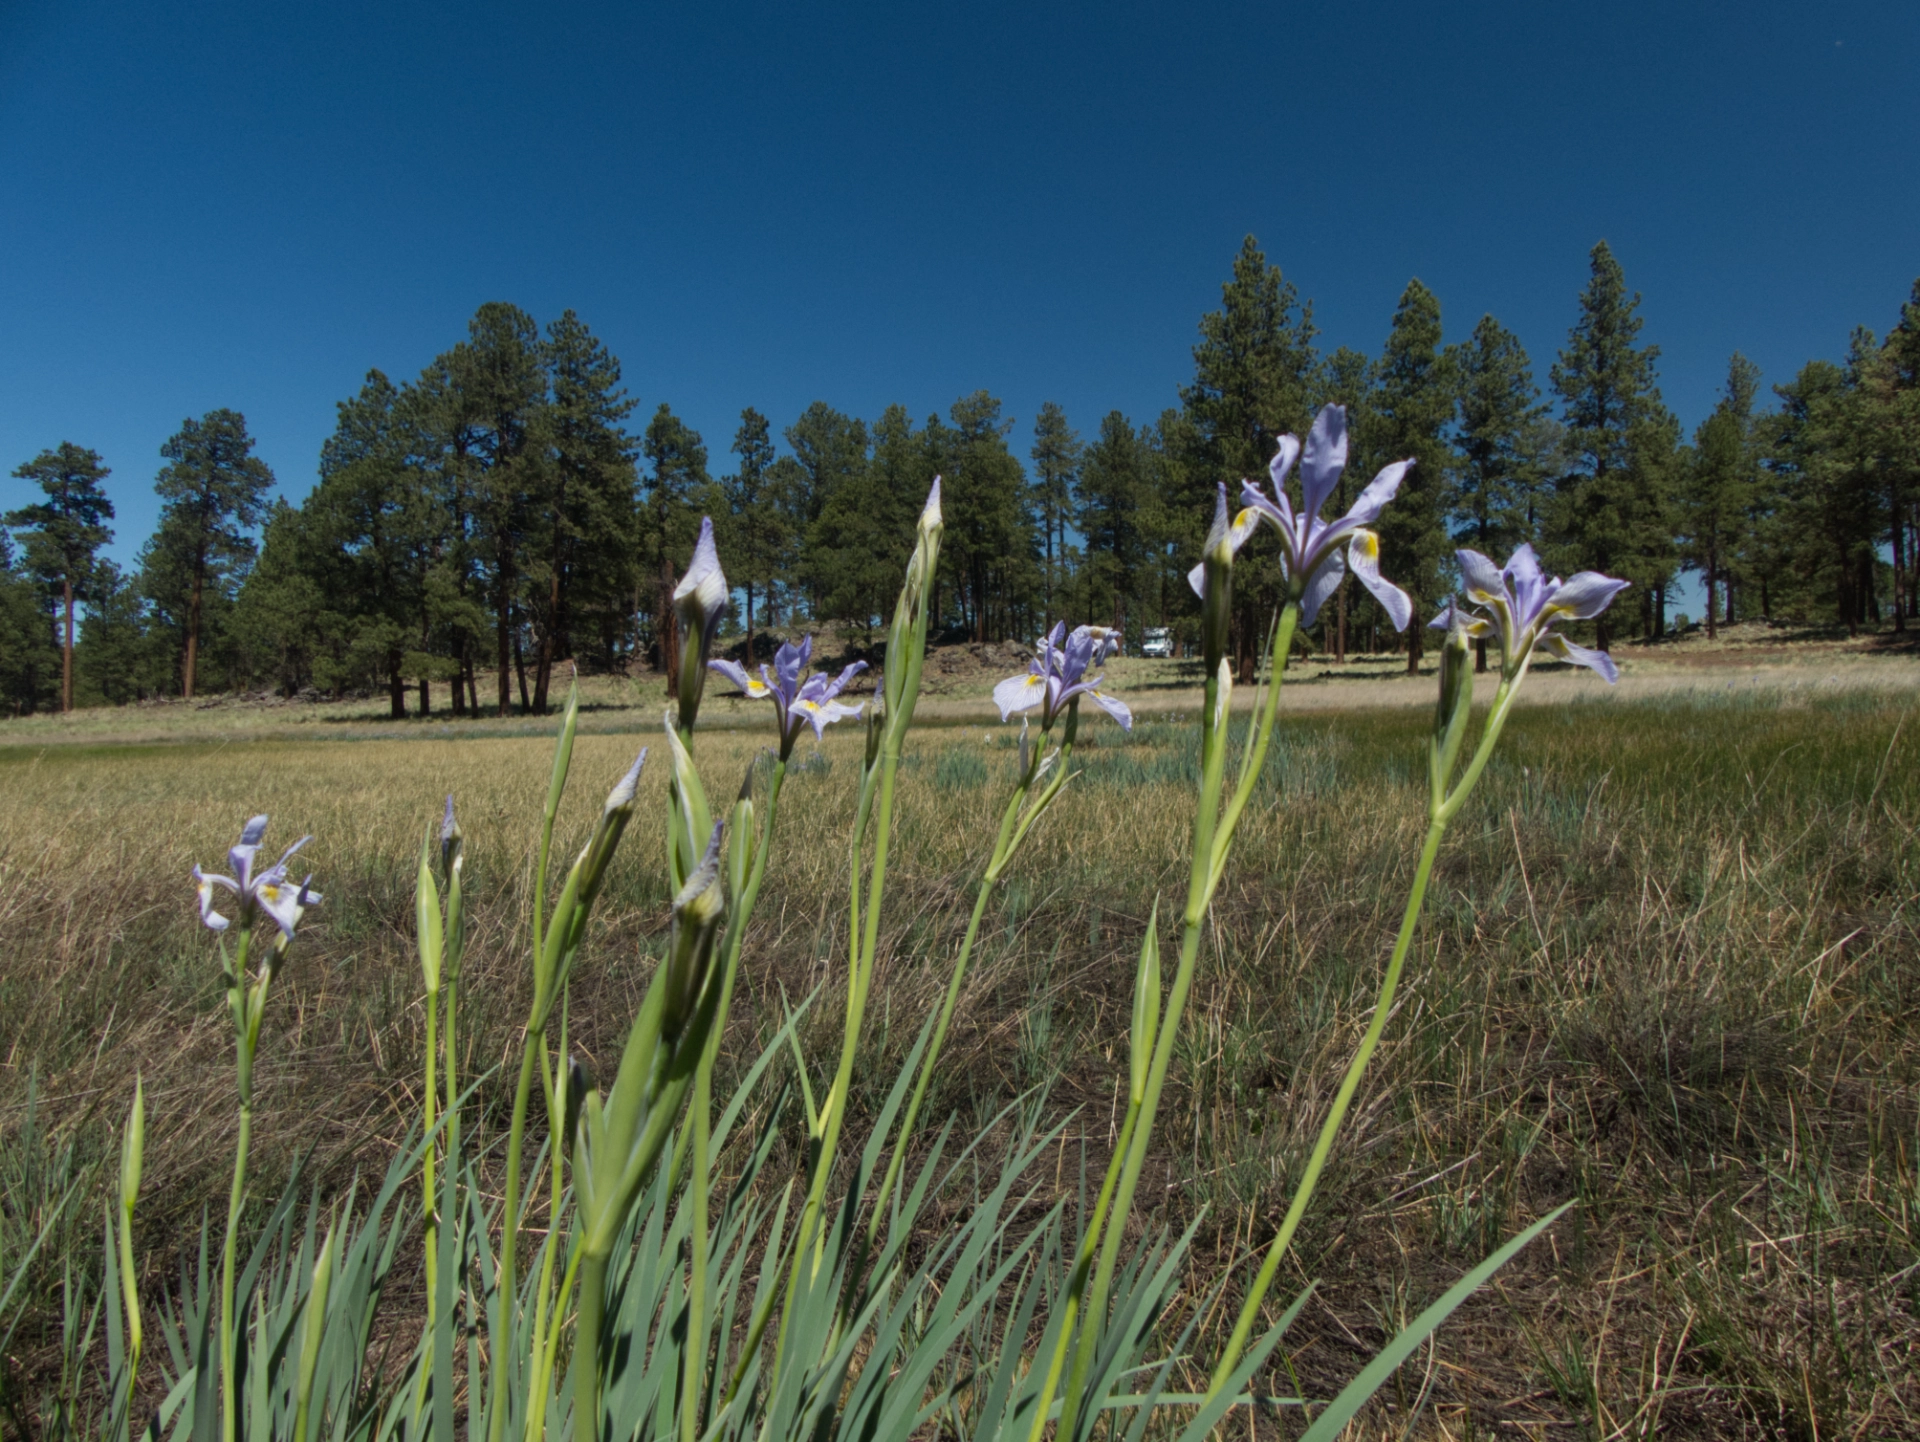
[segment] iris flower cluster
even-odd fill
[[[996,685],[992,696],[1004,719],[1040,708],[1042,733],[1047,732],[1066,704],[1084,695],[1130,731],[1133,715],[1124,702],[1100,689],[1103,673],[1087,674],[1120,648],[1120,633],[1111,627],[1080,626],[1068,635],[1061,621],[1047,634],[1025,673],[1007,678]]]
[[[1466,601],[1484,609],[1484,615],[1451,607],[1430,624],[1437,630],[1457,624],[1470,639],[1497,635],[1502,651],[1504,676],[1512,677],[1536,648],[1559,658],[1594,671],[1612,683],[1618,680],[1617,666],[1606,652],[1577,645],[1553,629],[1561,623],[1594,619],[1631,583],[1592,571],[1579,572],[1564,582],[1558,577],[1548,578],[1530,544],[1521,543],[1503,567],[1497,567],[1487,556],[1467,548],[1456,553],[1465,583]]]
[[[238,898],[237,912],[243,930],[250,928],[257,912],[264,912],[279,929],[278,945],[282,948],[290,941],[305,910],[323,900],[320,894],[309,889],[310,873],[296,886],[290,882],[287,863],[312,837],[303,837],[288,848],[277,863],[255,874],[254,866],[270,818],[262,813],[246,822],[240,839],[228,852],[234,876],[205,872],[196,864],[193,870],[202,921],[211,930],[224,933],[231,924],[229,918],[214,910],[216,886]]]
[[[1225,538],[1231,553],[1237,553],[1264,519],[1281,535],[1281,564],[1288,579],[1290,597],[1301,605],[1300,624],[1311,626],[1324,602],[1334,593],[1349,567],[1386,610],[1396,629],[1403,630],[1411,618],[1411,602],[1403,591],[1379,573],[1379,538],[1370,528],[1393,498],[1413,461],[1394,461],[1377,473],[1344,516],[1324,522],[1319,513],[1335,490],[1348,461],[1346,408],[1329,404],[1318,413],[1304,447],[1294,435],[1283,435],[1269,467],[1271,497],[1250,479],[1242,482],[1243,509],[1234,518]],[[1296,512],[1286,486],[1296,461],[1300,464],[1301,504]],[[1204,562],[1192,569],[1188,579],[1195,594],[1205,598]]]
[[[789,755],[802,723],[811,725],[817,740],[822,738],[826,726],[840,720],[859,717],[865,703],[845,704],[836,699],[855,676],[868,669],[866,661],[854,661],[833,678],[824,673],[805,675],[812,654],[813,638],[808,636],[798,643],[784,643],[778,648],[771,671],[762,664],[759,678],[752,677],[741,664],[725,659],[709,660],[708,668],[724,676],[752,700],[773,699],[783,759]]]

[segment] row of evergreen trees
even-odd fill
[[[16,469],[44,498],[6,514],[0,536],[0,704],[11,712],[241,687],[386,692],[395,715],[432,709],[437,686],[454,712],[545,708],[560,663],[598,670],[673,665],[669,598],[703,512],[715,517],[746,653],[764,654],[769,627],[837,620],[859,645],[896,591],[920,502],[934,474],[945,476],[946,545],[935,617],[950,639],[1030,638],[1053,618],[1189,631],[1194,605],[1182,577],[1196,554],[1216,482],[1261,475],[1280,433],[1303,432],[1322,403],[1347,405],[1355,451],[1338,507],[1388,459],[1418,461],[1382,524],[1383,566],[1430,616],[1448,590],[1452,548],[1463,541],[1499,558],[1527,539],[1563,568],[1593,566],[1634,581],[1639,635],[1664,635],[1675,577],[1689,570],[1703,583],[1708,633],[1738,617],[1903,629],[1920,604],[1920,283],[1885,342],[1857,330],[1843,365],[1813,360],[1761,410],[1759,371],[1736,353],[1722,398],[1688,443],[1657,389],[1657,348],[1640,343],[1639,303],[1605,243],[1595,246],[1575,325],[1548,374],[1550,404],[1517,337],[1486,315],[1465,340],[1443,344],[1440,301],[1416,279],[1403,292],[1381,355],[1319,350],[1311,306],[1247,238],[1217,310],[1204,316],[1181,404],[1140,425],[1115,410],[1083,437],[1056,404],[1040,409],[1023,464],[999,400],[981,390],[919,424],[897,404],[869,423],[816,402],[775,437],[765,415],[743,411],[725,475],[713,476],[704,439],[662,403],[638,432],[617,359],[571,310],[544,328],[511,304],[482,305],[463,340],[403,385],[373,370],[321,450],[318,484],[299,507],[278,500],[241,415],[224,409],[187,422],[162,449],[160,523],[129,574],[100,556],[114,514],[98,454],[66,442]],[[1346,586],[1311,640],[1332,652],[1397,643],[1418,663],[1422,632],[1394,640],[1368,594]],[[1256,547],[1236,583],[1240,662],[1247,669],[1282,579]]]

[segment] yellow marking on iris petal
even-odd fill
[[[1355,532],[1355,539],[1368,559],[1377,559],[1379,552],[1379,544],[1377,535],[1371,531],[1362,529]]]

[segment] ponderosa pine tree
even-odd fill
[[[1375,431],[1369,439],[1380,465],[1408,458],[1414,462],[1378,523],[1382,568],[1413,600],[1413,620],[1406,632],[1408,672],[1416,674],[1422,649],[1426,605],[1445,591],[1441,570],[1450,550],[1446,519],[1454,457],[1447,435],[1455,407],[1455,388],[1451,366],[1443,349],[1440,303],[1416,277],[1409,282],[1398,304],[1384,351],[1376,370]],[[1355,473],[1363,479],[1378,467],[1371,464]]]
[[[320,534],[341,520],[339,495],[322,500],[315,491],[300,508],[277,499],[263,525],[259,553],[238,593],[231,629],[242,672],[255,682],[268,678],[283,695],[292,695],[303,685],[316,683],[330,690],[376,686],[385,681],[392,663],[389,640],[376,621],[368,626],[363,603],[350,578],[358,563],[333,536]],[[113,635],[103,627],[99,640],[111,644]]]
[[[1126,630],[1130,617],[1129,603],[1137,593],[1146,556],[1146,538],[1142,523],[1152,472],[1152,436],[1136,431],[1127,417],[1115,409],[1103,419],[1097,440],[1087,448],[1076,492],[1076,524],[1086,546],[1084,595],[1085,621]]]
[[[31,714],[57,693],[58,656],[44,604],[44,588],[18,564],[15,548],[6,530],[0,528],[0,703],[8,714]]]
[[[287,601],[266,588],[290,587],[297,597],[302,581],[317,586],[331,621],[321,679],[331,686],[385,686],[392,717],[405,717],[407,681],[417,681],[421,715],[431,711],[431,681],[452,678],[457,711],[461,688],[455,664],[437,652],[434,608],[429,597],[428,575],[446,553],[452,525],[450,494],[433,463],[438,443],[429,390],[433,368],[421,387],[396,387],[381,371],[370,372],[357,395],[339,403],[335,432],[322,447],[319,484],[303,505],[297,541],[285,564],[267,565],[268,546],[263,545],[259,588],[250,583],[242,598],[269,615],[291,615]],[[302,654],[303,642],[282,658],[283,685],[289,660]]]
[[[815,424],[798,430],[807,464],[786,459],[803,486],[827,488],[807,541],[812,555],[806,572],[816,578],[819,615],[843,620],[861,628],[869,640],[901,583],[909,542],[931,477],[923,436],[916,431],[905,407],[894,403],[869,429],[831,412],[810,412]]]
[[[1001,402],[983,389],[957,399],[950,409],[951,431],[943,440],[947,458],[941,498],[945,525],[943,552],[953,557],[944,567],[954,577],[973,639],[982,642],[1015,634],[1020,628],[1023,594],[1038,568],[1023,505],[1024,471],[1005,443],[1014,422],[1003,417]]]
[[[1663,502],[1678,431],[1661,400],[1656,381],[1657,347],[1636,345],[1643,321],[1637,313],[1641,297],[1627,293],[1623,271],[1604,240],[1590,253],[1590,278],[1580,297],[1580,314],[1549,376],[1562,404],[1571,469],[1557,481],[1549,559],[1578,560],[1580,565],[1632,580],[1644,589],[1664,584],[1664,573],[1671,570],[1671,530]],[[1608,628],[1604,616],[1598,626],[1603,648]]]
[[[198,420],[188,418],[160,450],[167,464],[159,473],[154,486],[163,503],[158,527],[142,555],[143,586],[163,611],[175,615],[180,633],[180,672],[182,697],[194,698],[208,604],[212,592],[225,604],[257,552],[250,532],[265,519],[274,476],[265,462],[253,454],[254,443],[240,412],[218,408]]]
[[[99,559],[76,650],[76,692],[87,704],[95,700],[114,705],[123,705],[150,693],[154,688],[151,645],[141,596],[136,583],[108,558]]]
[[[1878,464],[1883,480],[1892,576],[1891,612],[1894,630],[1905,632],[1909,618],[1920,618],[1920,585],[1916,585],[1916,572],[1920,572],[1920,279],[1916,281],[1898,320],[1881,348],[1881,363],[1876,369],[1869,402],[1869,422],[1877,439]]]
[[[1448,512],[1454,536],[1484,554],[1503,560],[1520,542],[1536,540],[1535,518],[1541,489],[1548,478],[1548,456],[1543,454],[1547,411],[1532,373],[1530,359],[1518,338],[1489,314],[1482,317],[1469,340],[1449,348],[1457,392],[1456,464]],[[1476,671],[1487,670],[1487,641],[1476,641]]]
[[[751,407],[744,410],[731,449],[738,458],[738,470],[722,479],[721,488],[727,502],[727,514],[715,521],[723,528],[728,579],[745,594],[745,660],[750,670],[754,663],[755,599],[764,598],[777,580],[787,546],[783,534],[783,516],[773,491],[776,455],[767,418]]]
[[[1533,540],[1539,490],[1548,479],[1547,458],[1539,454],[1547,408],[1541,401],[1528,356],[1518,337],[1488,314],[1477,325],[1470,339],[1450,348],[1458,396],[1455,484],[1451,492],[1450,518],[1456,536],[1483,553],[1502,561],[1519,542]]]
[[[1681,463],[1677,513],[1682,555],[1686,565],[1700,573],[1704,587],[1706,636],[1717,637],[1722,589],[1726,588],[1728,624],[1733,621],[1733,581],[1749,554],[1748,529],[1756,499],[1759,467],[1753,408],[1759,381],[1759,369],[1736,351],[1730,362],[1725,393],[1696,432],[1692,453]]]
[[[1196,452],[1185,470],[1196,491],[1187,503],[1210,515],[1215,484],[1225,483],[1233,499],[1242,478],[1262,478],[1282,433],[1307,434],[1317,370],[1311,303],[1303,303],[1277,266],[1270,266],[1253,235],[1246,236],[1235,259],[1231,279],[1222,286],[1222,307],[1201,317],[1199,341],[1194,348],[1195,379],[1180,393]],[[1267,549],[1246,552],[1236,568],[1234,591],[1234,636],[1241,681],[1251,683],[1266,616],[1280,596],[1280,571]]]
[[[1808,362],[1789,384],[1774,387],[1782,404],[1766,423],[1766,461],[1779,500],[1768,530],[1793,590],[1780,604],[1804,614],[1826,613],[1853,633],[1874,615],[1873,577],[1880,516],[1871,440],[1857,378],[1875,363],[1880,349],[1871,332],[1855,331],[1846,367],[1822,360]]]
[[[97,452],[65,442],[18,467],[12,475],[39,485],[45,500],[7,513],[3,524],[15,529],[22,541],[24,570],[58,594],[62,618],[61,710],[65,713],[74,710],[75,603],[92,599],[99,549],[113,537],[106,523],[114,518],[114,507],[101,486],[110,472]]]
[[[816,400],[783,432],[798,470],[789,474],[781,494],[789,525],[802,539],[792,580],[805,594],[813,616],[836,614],[851,619],[864,603],[865,583],[856,579],[851,593],[844,586],[846,565],[858,566],[857,548],[867,543],[869,517],[862,513],[867,500],[865,485],[869,440],[865,423]]]
[[[1043,611],[1049,625],[1055,614],[1055,596],[1066,546],[1066,535],[1085,447],[1056,402],[1044,402],[1036,420],[1030,458],[1033,464],[1029,508],[1041,532],[1043,591]]]
[[[538,655],[533,703],[535,711],[546,712],[555,662],[575,655],[574,630],[584,619],[597,634],[604,663],[609,664],[637,579],[636,445],[623,426],[636,404],[622,388],[620,362],[570,308],[548,326],[543,352],[550,387],[540,435],[549,453],[539,500],[543,514],[533,528],[543,544],[527,568]]]
[[[495,630],[496,710],[501,716],[511,712],[510,683],[517,673],[522,709],[532,705],[519,638],[526,555],[544,548],[535,523],[545,518],[538,501],[546,486],[541,471],[547,463],[543,431],[547,386],[540,332],[530,314],[503,301],[483,303],[469,323],[469,336],[435,368],[434,402],[448,409],[437,428],[447,432],[457,471],[472,503],[474,552]]]
[[[1192,557],[1198,554],[1210,517],[1187,504],[1198,489],[1190,478],[1190,468],[1199,449],[1182,408],[1166,407],[1150,428],[1150,478],[1141,522],[1151,551],[1151,561],[1142,599],[1149,602],[1142,623],[1169,627],[1177,654],[1184,654],[1187,642],[1198,638],[1198,604],[1186,580]]]

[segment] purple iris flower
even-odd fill
[[[1119,632],[1111,628],[1082,626],[1067,635],[1062,621],[1044,638],[1026,673],[1005,679],[994,688],[993,697],[1004,721],[1019,713],[1041,708],[1041,730],[1046,732],[1067,702],[1083,694],[1114,718],[1123,728],[1131,730],[1131,711],[1123,702],[1099,689],[1102,675],[1086,675],[1120,647]]]
[[[1558,577],[1547,578],[1531,545],[1522,543],[1501,569],[1477,550],[1461,549],[1456,554],[1464,576],[1467,601],[1486,609],[1486,616],[1462,611],[1464,634],[1477,638],[1497,634],[1502,648],[1504,672],[1509,675],[1536,646],[1563,660],[1594,670],[1611,683],[1617,681],[1617,666],[1605,652],[1579,646],[1552,629],[1563,621],[1584,621],[1600,615],[1630,582],[1591,571],[1579,572],[1563,583]],[[1445,613],[1431,625],[1442,628],[1450,622]]]
[[[264,911],[278,926],[282,941],[290,940],[305,909],[322,901],[321,895],[307,889],[311,873],[297,886],[289,882],[286,862],[312,838],[304,837],[290,846],[275,865],[257,873],[253,869],[268,823],[267,815],[258,815],[246,822],[239,842],[229,850],[229,860],[235,875],[208,874],[196,865],[192,873],[197,886],[200,911],[204,924],[216,932],[224,932],[231,924],[228,918],[213,910],[214,887],[223,887],[237,897],[242,928],[249,927],[256,911]]]
[[[1379,573],[1379,538],[1370,528],[1396,493],[1413,461],[1397,461],[1380,470],[1345,515],[1329,523],[1318,516],[1346,468],[1348,445],[1345,407],[1330,404],[1319,411],[1304,447],[1294,435],[1282,435],[1270,466],[1271,498],[1253,481],[1242,481],[1243,508],[1226,532],[1231,551],[1237,553],[1263,518],[1274,526],[1282,537],[1282,560],[1303,624],[1311,625],[1349,567],[1386,610],[1396,629],[1405,629],[1413,612],[1408,596]],[[1297,459],[1300,463],[1302,505],[1295,512],[1285,484]],[[1204,600],[1204,562],[1191,571],[1188,582]]]
[[[708,661],[709,668],[728,678],[751,699],[773,699],[784,756],[789,753],[802,721],[811,725],[819,741],[827,724],[861,715],[864,702],[849,706],[835,700],[854,677],[867,669],[866,661],[855,661],[833,678],[824,673],[804,675],[811,659],[813,639],[810,635],[797,644],[784,642],[777,650],[772,671],[762,664],[760,678],[754,678],[740,664],[724,659]]]

